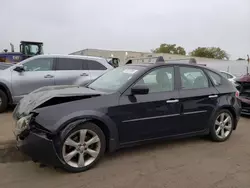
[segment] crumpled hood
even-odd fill
[[[56,97],[66,97],[87,96],[96,96],[104,94],[104,92],[94,90],[84,87],[67,85],[64,85],[60,86],[49,86],[40,88],[32,92],[24,97],[19,103],[16,107],[13,113],[13,116],[15,119],[25,114],[29,114],[30,112],[44,103],[49,100]]]

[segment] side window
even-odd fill
[[[155,70],[152,71],[139,80],[135,85],[143,85],[145,84],[149,89],[149,93],[162,92],[170,91],[174,90],[174,68],[172,67],[166,67],[164,68],[159,68]]]
[[[180,67],[180,71],[181,79],[182,89],[191,89],[208,88],[209,86],[207,76],[205,74],[202,70],[198,68],[188,67]]]
[[[221,85],[221,76],[220,75],[208,70],[207,71],[207,72],[209,76],[212,80],[215,86]]]
[[[227,74],[227,78],[231,79],[232,77],[233,79],[233,76],[229,74]]]
[[[54,59],[52,58],[38,58],[40,59],[35,59],[27,62],[23,64],[24,70],[27,71],[48,71],[53,70],[53,63]]]
[[[227,79],[228,78],[228,74],[224,73],[225,72],[220,72],[223,77]]]
[[[88,69],[91,70],[106,70],[107,68],[105,66],[98,62],[93,60],[85,60],[83,61],[88,63]]]
[[[56,66],[56,70],[83,70],[83,60],[79,59],[67,58],[58,58],[57,64]]]

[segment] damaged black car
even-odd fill
[[[105,152],[111,152],[123,147],[173,138],[180,138],[201,135],[210,135],[211,139],[218,142],[226,141],[237,127],[241,109],[236,88],[219,73],[206,67],[193,64],[177,63],[166,63],[148,64],[132,64],[116,68],[106,73],[82,87],[76,86],[54,86],[41,88],[24,97],[16,107],[13,113],[13,117],[16,122],[15,134],[17,141],[17,147],[34,161],[45,164],[63,168],[71,172],[79,172],[87,170],[95,165]]]

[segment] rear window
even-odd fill
[[[209,76],[212,80],[212,82],[213,82],[215,86],[221,85],[221,76],[218,74],[208,70],[206,70]]]
[[[98,62],[93,60],[84,60],[85,63],[86,61],[88,65],[88,69],[91,70],[106,70],[107,68],[105,66]]]
[[[83,61],[80,59],[62,58],[58,58],[56,69],[57,70],[83,70]]]

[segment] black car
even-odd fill
[[[104,74],[84,87],[70,86],[47,87],[36,90],[23,98],[16,108],[13,115],[16,121],[16,128],[15,133],[17,140],[17,145],[20,150],[28,155],[35,161],[63,168],[71,172],[77,172],[84,171],[92,167],[101,158],[105,151],[111,152],[123,147],[135,145],[152,141],[201,135],[210,135],[211,139],[218,142],[226,141],[236,128],[241,110],[240,102],[237,97],[238,93],[235,87],[219,73],[206,67],[193,64],[169,63],[158,63],[156,64],[131,64],[116,68]]]

